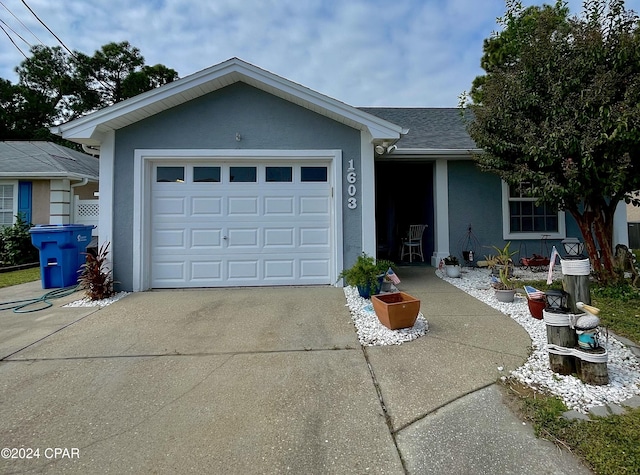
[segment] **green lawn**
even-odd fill
[[[40,268],[38,267],[33,268],[9,272],[4,273],[0,273],[0,288],[7,287],[33,281],[40,280]]]
[[[537,393],[515,381],[509,380],[504,385],[506,398],[514,410],[519,413],[522,419],[531,423],[537,436],[551,441],[568,450],[585,461],[596,474],[608,475],[640,474],[640,409],[630,409],[626,414],[610,416],[606,418],[595,418],[589,421],[569,421],[561,415],[567,408],[560,399]]]

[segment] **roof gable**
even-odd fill
[[[404,131],[401,127],[386,120],[326,96],[236,58],[229,60],[95,112],[52,129],[53,132],[69,140],[90,145],[99,145],[107,131],[119,129],[158,113],[240,81],[342,123],[356,129],[369,131],[374,140],[398,140]]]

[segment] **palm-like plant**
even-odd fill
[[[91,253],[86,253],[86,262],[82,266],[80,271],[81,273],[79,280],[79,287],[84,290],[87,297],[92,300],[99,300],[111,297],[115,293],[113,288],[114,282],[111,271],[107,266],[107,259],[109,243],[105,243],[100,246],[95,256]]]

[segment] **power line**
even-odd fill
[[[22,2],[25,6],[40,23],[46,28],[49,33],[55,37],[58,42],[62,45],[64,49],[68,52],[74,57],[75,57],[75,53],[69,49],[61,39],[47,26],[29,6],[26,2],[25,0],[22,0]]]
[[[17,32],[9,25],[4,21],[0,19],[0,23],[5,24],[3,25],[9,29],[25,43],[31,48],[33,46],[28,42]]]
[[[25,54],[15,42],[13,39],[1,24],[0,27],[0,28],[7,36],[16,49],[26,58],[24,59],[28,59],[26,55]]]
[[[0,5],[2,5],[19,23],[35,38],[37,39],[40,44],[44,45],[44,44],[32,30],[27,26],[1,1],[0,0]]]

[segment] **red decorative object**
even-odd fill
[[[533,318],[540,320],[543,318],[543,311],[546,305],[545,300],[541,299],[527,299],[528,304],[530,312]]]

